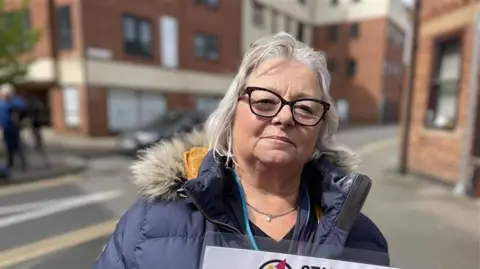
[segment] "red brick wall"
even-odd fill
[[[85,124],[86,126],[86,134],[90,136],[105,136],[111,134],[108,128],[107,93],[107,89],[103,87],[89,87],[86,93],[85,101],[86,102],[82,105],[87,107]]]
[[[180,68],[225,73],[231,73],[235,72],[241,59],[241,1],[219,1],[218,8],[208,8],[193,1],[163,0],[142,0],[142,4],[129,0],[83,0],[83,6],[86,47],[90,46],[108,49],[113,52],[113,58],[117,60],[156,65],[160,65],[159,17],[163,15],[168,15],[177,18],[179,25],[179,50]],[[134,56],[125,54],[122,39],[122,16],[127,10],[129,14],[150,19],[152,24],[153,42],[153,56]],[[195,31],[202,31],[217,36],[219,44],[219,58],[216,62],[195,58],[193,40]]]
[[[332,74],[331,95],[337,100],[345,97],[349,102],[350,106],[350,120],[353,122],[377,122],[379,114],[378,106],[381,99],[384,87],[383,82],[383,66],[387,48],[387,18],[381,19],[375,19],[359,21],[360,34],[357,40],[349,38],[349,24],[345,23],[341,24],[339,38],[338,42],[332,42],[327,39],[327,26],[314,27],[313,42],[313,46],[317,49],[325,52],[328,59],[334,59],[336,63],[336,72]],[[346,63],[349,58],[357,59],[357,75],[351,78],[346,76]]]
[[[209,8],[194,1],[162,0],[142,0],[142,4],[129,0],[56,0],[56,6],[70,5],[73,31],[73,49],[60,51],[58,56],[62,59],[83,57],[84,48],[93,47],[103,48],[113,51],[113,60],[160,66],[160,47],[159,18],[163,15],[169,15],[177,18],[179,25],[179,68],[220,73],[234,73],[237,69],[241,59],[241,1],[219,1],[218,8]],[[63,111],[63,97],[61,89],[57,87],[52,89],[49,95],[51,105],[52,125],[59,132],[94,136],[107,135],[108,131],[107,116],[106,87],[90,84],[88,90],[82,85],[77,86],[80,92],[81,126],[77,128],[71,128],[65,125]],[[150,19],[152,24],[152,36],[153,40],[151,57],[127,55],[124,51],[122,39],[122,16],[126,11],[132,15]],[[48,0],[35,0],[30,3],[31,20],[34,27],[42,29],[42,38],[34,49],[31,54],[38,58],[52,58],[51,44],[52,36],[50,30]],[[193,38],[196,31],[212,34],[218,38],[219,52],[219,60],[211,61],[195,58]],[[174,93],[166,93],[167,101],[170,108],[194,108],[196,98],[190,94]],[[10,9],[16,9],[12,0],[6,5]]]
[[[179,68],[222,73],[235,73],[241,58],[241,1],[220,1],[218,7],[212,9],[191,1],[163,0],[144,0],[141,5],[133,1],[127,0],[82,0],[83,24],[85,35],[84,42],[86,47],[96,47],[111,50],[113,54],[113,60],[159,66],[161,62],[160,55],[160,38],[159,19],[163,14],[177,18],[179,25]],[[122,16],[127,10],[130,15],[150,19],[152,27],[152,56],[138,56],[125,54],[122,40]],[[108,135],[108,130],[105,88],[94,87],[89,89],[87,103],[83,104],[89,107],[90,115],[86,116],[86,127],[85,132],[91,135]],[[196,31],[204,32],[215,35],[219,43],[219,58],[216,62],[195,58],[193,38]],[[166,92],[168,109],[194,108],[196,99],[193,94],[181,93],[172,93]],[[219,23],[222,21],[228,21],[231,23]]]
[[[446,182],[454,182],[458,181],[464,130],[466,121],[467,106],[469,85],[473,29],[470,24],[457,29],[453,32],[441,32],[433,36],[419,36],[417,59],[416,76],[414,84],[412,111],[412,118],[409,148],[408,163],[409,169]],[[436,130],[427,128],[424,124],[432,72],[435,55],[435,45],[437,40],[457,32],[463,39],[461,76],[457,127],[453,130]],[[431,19],[436,18],[451,11],[465,1],[438,1],[434,6],[433,1],[424,1],[425,8],[422,12],[422,25],[428,24]]]
[[[169,110],[184,109],[191,109],[195,108],[196,97],[192,94],[186,93],[175,93],[171,92],[173,93],[167,93],[165,94],[167,101],[167,106]]]

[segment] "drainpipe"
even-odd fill
[[[399,165],[399,172],[402,174],[406,174],[408,171],[408,151],[410,138],[411,124],[412,113],[413,105],[412,107],[413,100],[414,84],[416,75],[417,63],[418,37],[418,33],[420,22],[420,16],[421,4],[422,0],[415,0],[414,11],[413,30],[412,43],[411,57],[410,68],[410,75],[408,83],[408,88],[405,93],[404,104],[404,118],[403,127],[401,133],[401,149]]]
[[[468,195],[473,189],[473,177],[475,168],[478,167],[478,161],[472,159],[472,149],[476,126],[477,119],[478,85],[479,64],[480,54],[479,50],[480,42],[480,13],[476,13],[473,26],[474,32],[472,51],[470,77],[468,95],[467,111],[465,131],[464,134],[460,160],[459,180],[453,191],[455,195],[463,196],[464,195]]]

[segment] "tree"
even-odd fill
[[[26,53],[33,48],[40,38],[40,30],[36,29],[31,29],[30,24],[30,19],[28,6],[29,2],[28,0],[22,0],[18,9],[14,11],[5,11],[5,0],[0,0],[0,84],[6,82],[15,84],[24,81],[27,73],[27,69],[33,59],[26,59]]]

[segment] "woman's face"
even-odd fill
[[[294,121],[290,107],[286,104],[276,116],[268,118],[255,115],[250,109],[248,96],[244,95],[238,103],[234,120],[233,133],[233,151],[236,159],[260,161],[265,164],[294,164],[303,165],[309,160],[313,152],[319,133],[320,124],[313,126],[303,126]],[[288,101],[293,101],[305,98],[321,99],[321,91],[316,74],[307,66],[297,61],[275,58],[264,62],[250,75],[245,87],[257,87],[271,90]]]

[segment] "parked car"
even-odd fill
[[[140,128],[124,132],[118,135],[118,146],[123,153],[130,155],[135,155],[138,151],[164,139],[168,139],[179,133],[190,131],[204,123],[208,116],[207,114],[196,111],[170,111],[154,120],[148,124]]]

